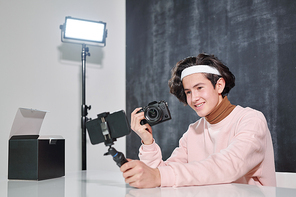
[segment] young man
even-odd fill
[[[152,130],[148,124],[141,125],[140,121],[145,118],[143,113],[137,113],[141,108],[135,109],[131,115],[131,127],[140,137],[143,143],[140,149],[139,156],[140,160],[131,160],[121,167],[125,181],[134,187],[141,188],[148,188],[162,186],[186,186],[231,183],[242,183],[255,185],[276,186],[273,147],[270,133],[264,115],[260,112],[250,108],[244,108],[240,106],[235,106],[231,104],[226,96],[235,84],[235,78],[226,66],[213,55],[200,54],[196,57],[189,57],[177,63],[172,73],[172,77],[169,82],[170,92],[176,96],[183,103],[190,106],[201,118],[194,123],[190,125],[187,131],[182,137],[179,142],[179,146],[173,152],[171,156],[167,161],[163,161],[160,148],[153,139]]]

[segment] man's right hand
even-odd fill
[[[135,132],[136,132],[139,137],[141,138],[142,142],[146,145],[152,144],[153,142],[152,128],[151,127],[148,123],[144,125],[141,125],[140,122],[141,120],[145,119],[144,114],[144,112],[136,113],[142,108],[136,108],[131,114],[131,129]]]

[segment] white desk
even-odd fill
[[[210,197],[232,197],[236,196],[245,197],[296,197],[296,189],[268,187],[262,187],[240,184],[229,184],[206,186],[171,188],[136,189],[125,184],[121,174],[119,171],[82,171],[84,172],[73,173],[69,173],[64,177],[41,181],[29,181],[7,180],[0,180],[0,196],[14,197],[18,196],[25,197],[70,197],[125,197],[151,197],[149,196],[158,197],[189,197],[193,196]]]

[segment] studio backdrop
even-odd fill
[[[171,76],[171,70],[179,60],[189,56],[195,56],[203,52],[215,55],[227,65],[236,77],[236,85],[230,92],[229,99],[232,104],[253,108],[262,111],[267,119],[273,142],[275,155],[276,170],[284,172],[296,172],[296,126],[295,115],[296,107],[295,103],[296,87],[296,1],[290,0],[264,0],[256,1],[234,0],[213,0],[209,1],[201,0],[168,0],[164,1],[154,0],[144,1],[126,0],[126,112],[130,121],[130,113],[137,107],[146,106],[149,102],[164,100],[168,103],[172,119],[152,127],[155,140],[161,147],[164,160],[168,158],[178,143],[180,138],[187,129],[189,124],[194,122],[199,118],[193,110],[179,102],[177,98],[169,93],[168,81]],[[141,144],[140,139],[135,133],[131,133],[127,138],[126,144],[127,148],[127,158],[138,159],[138,150]]]

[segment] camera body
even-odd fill
[[[145,119],[141,120],[140,124],[143,125],[147,123],[151,126],[155,125],[160,123],[171,119],[171,115],[167,104],[165,101],[161,101],[157,102],[158,101],[155,101],[151,102],[136,113],[144,112],[144,115]]]

